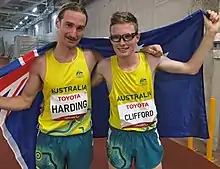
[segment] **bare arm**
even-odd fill
[[[163,50],[161,46],[156,44],[153,45],[148,46],[144,46],[140,51],[144,53],[145,55],[149,54],[155,57],[161,57],[163,54]]]
[[[100,62],[105,59],[104,58],[99,52],[91,50],[84,50],[85,55],[87,59],[87,64],[91,73],[92,73],[92,87],[99,85],[103,80],[104,80],[102,75],[99,73],[101,72],[100,69]]]
[[[200,45],[200,46],[189,61],[184,63],[185,62],[181,62],[173,60],[172,60],[165,56],[162,57],[160,62],[157,68],[168,72],[170,73],[189,74],[193,74],[191,75],[197,74],[200,68],[203,63],[204,59],[209,53],[212,47],[214,38],[213,36],[205,35]]]
[[[0,97],[0,108],[3,109],[8,110],[17,111],[28,108],[30,107],[33,101],[40,89],[41,85],[41,80],[39,74],[39,62],[35,60],[31,67],[28,80],[20,96],[10,97]]]
[[[94,87],[98,85],[102,82],[104,81],[103,70],[103,61],[102,61],[98,62],[98,63],[93,73],[92,78],[92,87]]]
[[[100,53],[96,51],[90,50],[85,49],[84,52],[84,56],[85,54],[87,64],[91,74],[92,71],[93,73],[93,70],[99,61],[103,59],[103,57]]]
[[[172,60],[164,56],[161,59],[160,63],[159,63],[157,68],[172,73],[191,74],[193,75],[197,73],[201,67],[205,58],[209,53],[209,52],[212,48],[214,39],[217,32],[220,26],[219,16],[215,13],[214,12],[210,12],[211,15],[209,20],[205,17],[204,16],[206,28],[207,29],[202,41],[200,44],[199,48],[197,50],[189,61],[184,63],[182,62]]]
[[[102,54],[96,51],[92,51],[93,53],[93,55],[96,61],[98,62],[104,59],[105,58],[101,55]]]

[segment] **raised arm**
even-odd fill
[[[159,69],[172,73],[188,74],[192,74],[193,75],[197,73],[201,67],[205,58],[209,53],[209,52],[212,48],[214,39],[216,34],[218,31],[220,27],[220,23],[219,16],[217,13],[208,10],[207,12],[211,15],[210,16],[208,20],[204,15],[205,27],[206,31],[202,40],[199,47],[193,55],[191,59],[187,62],[184,63],[182,62],[172,60],[167,57],[163,56],[158,66]]]
[[[0,97],[0,109],[10,110],[15,111],[17,111],[28,108],[30,107],[33,101],[40,89],[41,85],[41,79],[39,75],[40,64],[38,60],[34,60],[30,71],[28,80],[20,96],[10,97]]]

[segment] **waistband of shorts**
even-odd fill
[[[64,136],[66,135],[61,136],[63,135],[52,135],[45,133],[40,130],[38,130],[38,134],[36,135],[43,135],[53,137],[63,137],[68,138],[66,137],[80,136],[88,134],[90,132],[91,132],[93,136],[93,131],[90,127],[90,129],[84,133],[81,133],[69,135]]]
[[[158,127],[153,128],[149,130],[142,131],[128,130],[124,130],[115,128],[110,125],[109,124],[109,129],[114,132],[118,132],[129,133],[147,133],[153,132],[158,129],[156,128]]]

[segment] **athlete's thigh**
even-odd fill
[[[113,129],[109,129],[109,135],[107,141],[107,153],[109,164],[112,164],[108,167],[119,169],[128,169],[131,167],[132,159],[132,150],[130,136],[129,138],[128,132],[124,131],[121,131]]]
[[[108,169],[118,169],[114,167],[113,167],[109,161],[108,162]]]
[[[164,169],[162,167],[162,163],[161,163],[156,167],[152,169]],[[114,167],[110,164],[110,163],[109,161],[108,164],[108,169],[118,169]]]
[[[39,169],[63,169],[65,165],[64,151],[63,153],[62,150],[62,145],[58,143],[60,138],[53,136],[51,136],[40,133],[38,136],[37,141],[35,157],[36,159],[36,168]]]
[[[152,169],[162,169],[162,163],[161,163],[156,167]]]
[[[113,167],[109,161],[108,162],[108,169],[126,169],[124,168],[117,168]],[[130,166],[129,168],[125,168],[127,169],[131,169]]]
[[[87,133],[83,134],[81,134],[69,137],[67,143],[66,141],[66,145],[68,150],[68,156],[67,161],[68,165],[68,169],[90,169],[93,158],[93,136],[90,130]]]

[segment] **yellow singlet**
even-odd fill
[[[39,127],[42,133],[58,136],[66,136],[76,134],[84,133],[91,128],[91,90],[90,73],[87,66],[82,49],[77,48],[77,56],[72,62],[68,63],[61,63],[56,60],[53,53],[53,49],[49,50],[46,54],[46,72],[45,76],[43,89],[44,101],[44,109],[42,113],[39,117]]]
[[[109,95],[110,103],[110,117],[109,121],[111,126],[118,129],[125,130],[144,131],[152,129],[156,127],[157,119],[157,112],[154,100],[154,90],[153,86],[152,73],[150,67],[146,58],[143,53],[138,53],[139,58],[140,62],[138,66],[135,70],[128,72],[129,71],[124,71],[118,66],[117,56],[111,56],[112,80],[112,87],[111,91]]]

